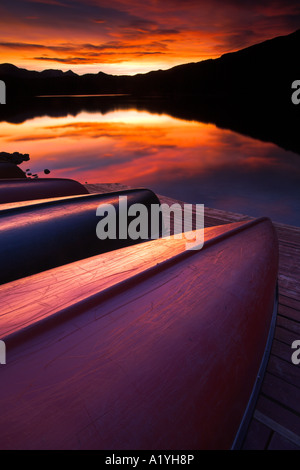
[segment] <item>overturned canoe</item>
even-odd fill
[[[101,253],[144,241],[140,239],[136,240],[127,237],[119,238],[119,225],[116,223],[116,239],[107,238],[103,240],[97,236],[96,228],[101,218],[97,214],[98,207],[110,205],[114,208],[117,216],[120,210],[120,198],[125,197],[127,209],[136,204],[142,204],[146,208],[150,208],[152,204],[159,205],[159,199],[152,191],[145,189],[134,189],[106,194],[94,194],[65,198],[27,205],[23,205],[8,209],[0,210],[0,258],[1,262],[0,279],[0,284],[37,273],[58,266]],[[149,210],[149,220],[148,235],[150,240],[151,232],[151,214]],[[156,235],[159,236],[159,227]]]
[[[0,204],[21,201],[58,197],[70,196],[75,195],[88,194],[87,189],[80,183],[72,179],[54,178],[40,178],[34,179],[17,177],[16,175],[11,179],[0,179]]]
[[[204,247],[198,251],[186,251],[185,239],[159,239],[82,260],[0,286],[1,304],[4,308],[0,318],[0,336],[7,345],[7,362],[1,368],[1,383],[0,448],[5,449],[102,449],[107,450],[140,449],[167,450],[226,449],[234,447],[240,442],[247,414],[253,401],[266,359],[265,353],[274,317],[274,300],[278,263],[278,247],[274,228],[268,218],[205,229]]]

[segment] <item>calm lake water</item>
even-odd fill
[[[30,161],[21,165],[22,170],[29,169],[43,178],[45,168],[51,170],[50,177],[72,178],[84,183],[102,183],[117,182],[130,185],[147,187],[161,194],[192,203],[202,203],[210,207],[256,216],[267,216],[278,222],[300,226],[300,155],[286,151],[273,144],[259,141],[228,130],[219,129],[214,125],[174,118],[168,115],[132,109],[109,111],[105,113],[84,111],[63,117],[35,117],[18,124],[1,122],[1,151],[30,153]]]

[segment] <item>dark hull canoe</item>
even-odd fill
[[[42,199],[57,197],[62,197],[76,195],[87,194],[88,192],[86,188],[80,183],[72,179],[54,178],[39,178],[35,179],[25,178],[25,179],[15,175],[12,179],[0,179],[0,204],[9,203],[19,201]],[[17,171],[18,167],[16,167],[14,171]]]
[[[0,211],[0,257],[1,263],[0,284],[7,282],[71,262],[140,242],[140,239],[133,240],[128,237],[120,240],[118,219],[120,206],[119,202],[121,197],[126,197],[126,205],[128,209],[135,204],[143,204],[149,211],[149,221],[148,234],[150,239],[151,232],[150,219],[151,213],[150,208],[152,203],[159,205],[158,197],[151,191],[144,189],[136,189],[105,194],[93,194],[22,206]],[[111,204],[116,210],[116,238],[102,240],[97,237],[96,228],[101,219],[96,213],[98,206]]]
[[[278,247],[274,228],[268,218],[205,229],[205,245],[200,251],[185,251],[185,239],[159,239],[82,260],[3,285],[0,289],[1,306],[0,335],[7,347],[7,364],[1,366],[1,381],[0,448],[5,449],[48,449],[165,450],[230,449],[239,442],[247,411],[262,372],[274,314],[274,301],[278,264]]]

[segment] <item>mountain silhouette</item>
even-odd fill
[[[0,79],[5,81],[7,88],[7,102],[17,99],[21,96],[35,96],[49,94],[85,94],[124,93],[139,96],[148,96],[195,95],[199,96],[216,95],[237,95],[241,97],[254,96],[258,95],[269,100],[270,90],[275,91],[278,98],[285,96],[290,97],[291,84],[299,75],[299,67],[296,59],[300,44],[300,30],[286,36],[277,37],[235,52],[224,54],[220,58],[176,66],[164,71],[160,70],[132,76],[116,76],[103,73],[79,75],[71,71],[64,72],[60,70],[46,70],[39,72],[22,69],[10,64],[0,64]]]
[[[21,69],[10,64],[0,64],[0,79],[6,83],[6,105],[0,105],[0,120],[19,122],[35,115],[64,115],[68,112],[75,114],[82,109],[106,112],[112,109],[127,108],[129,103],[152,112],[165,112],[177,117],[214,123],[220,127],[231,129],[262,140],[273,142],[288,150],[300,153],[300,147],[298,126],[300,107],[292,103],[292,84],[296,79],[300,80],[300,69],[298,64],[297,55],[300,48],[300,29],[288,35],[277,37],[235,52],[225,54],[218,58],[176,66],[166,70],[160,70],[132,76],[116,76],[102,73],[79,75],[71,71],[47,70],[40,72]],[[53,98],[47,101],[36,96],[47,95],[67,95],[101,94],[125,94],[129,96],[88,100],[82,99],[74,102]]]

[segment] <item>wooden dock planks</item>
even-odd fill
[[[278,275],[279,301],[278,311],[275,334],[272,346],[270,358],[255,411],[244,443],[243,448],[257,450],[261,449],[270,450],[300,450],[300,365],[293,365],[291,358],[293,351],[291,345],[294,340],[300,340],[300,228],[273,222],[277,232],[279,244],[279,271]],[[205,228],[253,218],[246,215],[233,213],[205,207],[204,218]],[[108,192],[123,189],[128,189],[128,186],[116,184],[89,184],[85,186],[89,192]],[[161,202],[170,205],[177,203],[184,204],[184,202],[158,195]]]

